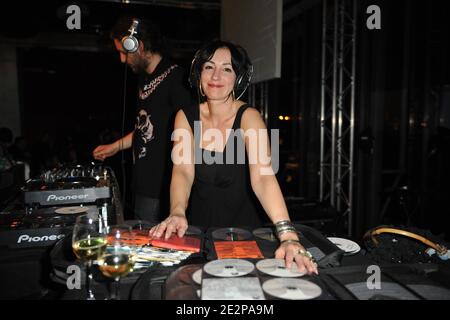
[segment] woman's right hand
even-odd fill
[[[170,238],[173,233],[176,233],[179,237],[183,237],[188,227],[188,223],[185,215],[179,214],[173,214],[157,225],[151,228],[149,232],[150,237],[155,238],[159,238],[164,236],[166,240]]]

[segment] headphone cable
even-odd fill
[[[122,138],[120,140],[119,146],[121,153],[121,158],[122,180],[122,206],[125,210],[126,206],[125,200],[126,198],[126,182],[125,165],[125,161],[123,144],[123,140],[125,136],[125,125],[126,105],[126,101],[127,79],[127,67],[128,53],[126,53],[126,60],[124,66],[124,79],[123,96],[123,100],[122,123],[121,134]]]

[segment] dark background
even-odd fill
[[[449,237],[450,119],[450,39],[450,6],[448,1],[384,0],[369,1],[361,0],[358,4],[356,111],[355,125],[356,131],[354,221],[354,234],[358,237],[369,228],[382,224],[415,225]],[[205,41],[220,36],[220,1],[187,2],[177,1],[171,5],[151,4],[142,1],[137,4],[124,4],[114,1],[79,1],[82,10],[82,30],[67,30],[65,9],[70,2],[43,1],[13,4],[1,12],[0,41],[16,46],[22,131],[32,155],[32,174],[58,163],[80,163],[92,161],[91,150],[101,142],[111,142],[121,135],[124,93],[124,68],[108,37],[108,29],[120,14],[137,14],[153,19],[160,24],[171,45],[173,58],[187,69],[196,49]],[[285,196],[311,201],[318,201],[320,129],[319,117],[320,113],[321,36],[322,11],[321,1],[284,0],[282,78],[268,81],[269,95],[269,128],[280,128],[280,170],[278,177]],[[129,71],[126,93],[125,133],[133,128],[136,79]],[[366,7],[375,4],[380,6],[382,14],[382,30],[366,29]],[[121,178],[120,156],[107,160]],[[290,121],[278,121],[278,115],[290,115]],[[126,152],[126,171],[131,166],[130,154]]]

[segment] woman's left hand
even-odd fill
[[[296,242],[285,242],[280,244],[279,248],[275,251],[275,258],[280,259],[285,259],[286,267],[287,269],[291,269],[292,263],[296,263],[299,271],[302,272],[306,272],[309,274],[313,273],[318,274],[317,264],[314,261],[311,255],[300,243]]]
[[[154,237],[159,238],[163,236],[166,240],[170,238],[173,233],[176,233],[179,237],[183,237],[188,227],[188,223],[186,217],[181,214],[172,214],[167,218],[163,221],[157,225],[151,228],[149,232],[149,236],[153,238]]]

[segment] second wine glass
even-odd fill
[[[108,232],[107,241],[108,245],[103,256],[98,261],[99,268],[104,276],[114,279],[114,289],[111,290],[110,299],[115,300],[120,300],[120,279],[133,270],[135,255],[135,237],[131,227],[127,225],[117,225],[108,227]]]

